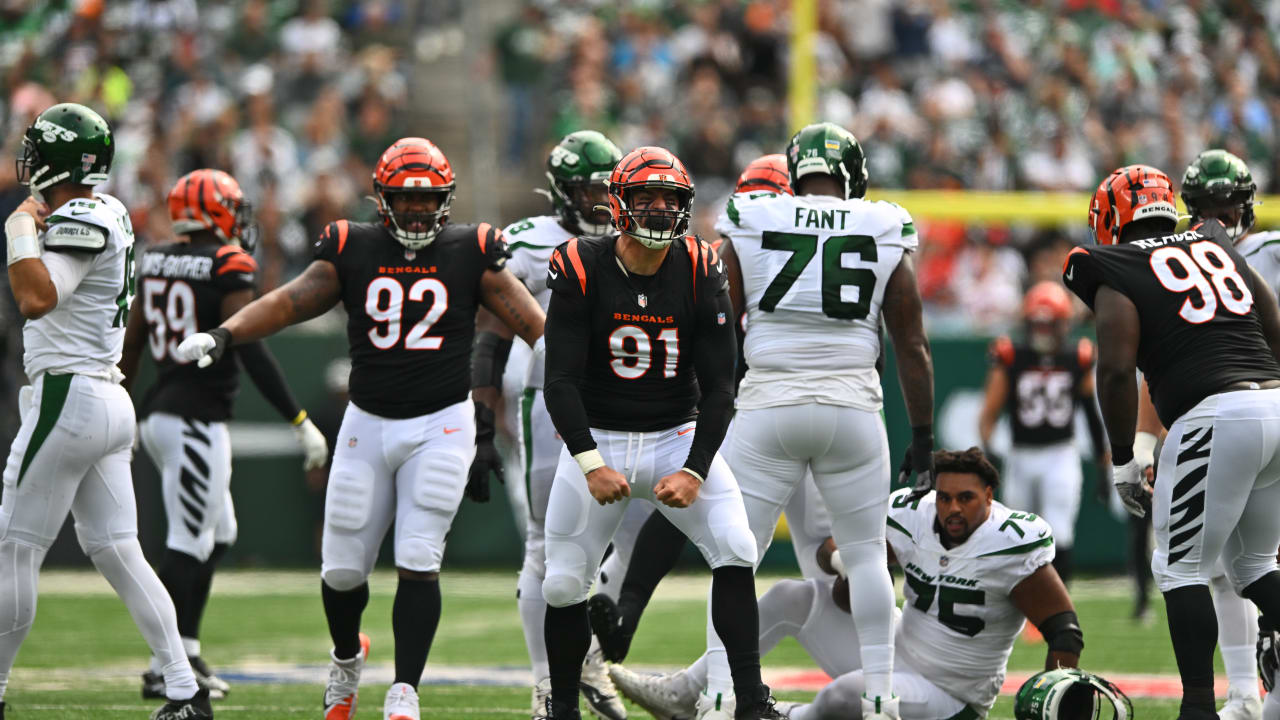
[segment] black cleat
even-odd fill
[[[208,689],[201,687],[193,697],[185,700],[170,700],[151,714],[150,720],[212,720],[213,712],[210,702]]]
[[[623,628],[623,619],[616,603],[606,595],[599,593],[588,599],[588,613],[591,626],[598,640],[605,660],[616,663],[622,663],[628,654],[633,634]]]
[[[548,697],[546,701],[547,716],[547,720],[581,720],[581,715],[579,709],[576,705],[572,706],[554,703],[552,697]]]
[[[142,682],[141,695],[144,700],[157,699],[166,699],[165,690],[165,682],[163,676],[152,672],[148,670],[142,674]]]
[[[786,716],[779,712],[775,705],[775,701],[768,686],[761,683],[754,696],[750,698],[738,697],[734,716],[736,720],[786,720]]]
[[[211,701],[224,699],[230,690],[230,685],[216,675],[201,656],[189,656],[188,660],[196,677],[198,685],[209,689]]]

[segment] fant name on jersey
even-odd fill
[[[897,651],[909,665],[956,698],[980,709],[990,709],[1004,681],[1007,660],[1026,617],[1012,602],[1009,595],[1016,585],[1054,558],[1053,538],[1048,523],[1034,514],[1015,511],[993,501],[989,517],[961,544],[947,547],[940,541],[934,492],[912,501],[909,488],[891,494],[886,538],[905,575],[903,616],[895,642]]]

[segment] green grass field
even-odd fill
[[[141,718],[159,703],[140,700],[138,674],[145,668],[147,650],[124,609],[103,581],[91,572],[50,571],[43,574],[37,620],[19,656],[7,698],[9,720]],[[329,644],[320,602],[318,572],[228,572],[218,575],[202,633],[205,658],[234,682],[232,695],[214,706],[218,717],[263,720],[320,716],[322,684],[295,680],[322,678]],[[502,684],[528,665],[514,599],[515,572],[447,572],[443,577],[444,614],[427,670],[427,683],[443,674],[486,684],[425,684],[422,688],[423,718],[527,718],[529,690]],[[1118,581],[1079,581],[1073,588],[1086,639],[1085,667],[1101,673],[1176,674],[1161,605],[1154,623],[1145,628],[1129,621],[1128,584]],[[641,625],[629,659],[641,666],[676,667],[695,659],[702,650],[707,576],[673,576],[660,588]],[[390,615],[395,583],[394,574],[380,571],[371,581],[372,596],[363,627],[374,641],[368,677],[388,677],[392,654]],[[812,664],[798,644],[790,639],[765,658],[765,667],[811,668]],[[1135,699],[1136,715],[1142,720],[1162,720],[1176,717],[1176,700]],[[1033,671],[1043,663],[1044,646],[1018,642],[1009,669]],[[364,684],[359,718],[378,718],[387,684]],[[1003,696],[990,717],[1012,718],[1011,699]],[[813,692],[780,692],[784,699],[807,699]],[[295,681],[271,682],[269,676],[277,671]],[[761,591],[777,577],[760,577]],[[632,705],[633,717],[648,717]]]

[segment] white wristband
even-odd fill
[[[1157,436],[1148,432],[1137,432],[1134,439],[1133,449],[1134,458],[1138,460],[1140,468],[1150,466],[1154,463],[1154,451],[1158,441]]]
[[[688,474],[693,477],[698,481],[700,485],[705,482],[705,478],[696,472],[692,470],[687,467],[683,467],[682,471]]]
[[[28,212],[15,212],[8,217],[5,224],[5,230],[7,237],[7,260],[9,266],[21,260],[39,258],[41,253],[35,220]]]
[[[606,464],[600,452],[596,448],[576,454],[573,457],[578,464],[584,476],[595,470],[605,466]]]
[[[832,551],[829,562],[838,576],[843,577],[847,577],[847,572],[838,549],[833,551]]]

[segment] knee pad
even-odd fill
[[[331,470],[325,503],[325,521],[328,526],[337,529],[351,531],[359,530],[369,522],[372,509],[375,474],[371,465],[357,458],[336,456]]]
[[[136,532],[123,533],[118,536],[108,536],[91,534],[80,524],[76,522],[75,527],[78,542],[84,554],[92,559],[94,555],[119,543],[132,541],[136,542]],[[212,549],[212,541],[199,559],[207,558],[208,554]],[[177,548],[181,551],[194,556],[195,553],[190,552],[185,548]]]
[[[425,572],[439,571],[441,565],[446,539],[466,485],[468,467],[459,455],[437,452],[427,456],[421,468],[422,476],[413,481],[413,507],[407,511],[398,510],[395,534],[395,559],[398,567]]]
[[[522,581],[527,576],[537,579],[539,586],[546,575],[546,565],[545,542],[541,533],[533,530],[534,523],[530,523],[530,530],[527,534],[525,544],[525,551],[520,574]]]
[[[559,574],[557,575],[547,575],[542,584],[543,597],[550,607],[564,607],[583,602],[587,599],[587,583],[580,578],[571,575]]]
[[[1277,570],[1276,556],[1272,554],[1242,554],[1226,564],[1227,576],[1236,592],[1242,594],[1243,590],[1268,574]]]
[[[324,583],[334,590],[342,592],[353,590],[366,582],[367,574],[360,570],[340,568],[330,568],[322,571],[322,579]]]
[[[428,453],[424,460],[420,471],[423,477],[414,479],[414,503],[420,508],[429,512],[445,514],[452,517],[461,501],[468,478],[469,462],[463,457],[450,452],[437,451]]]

